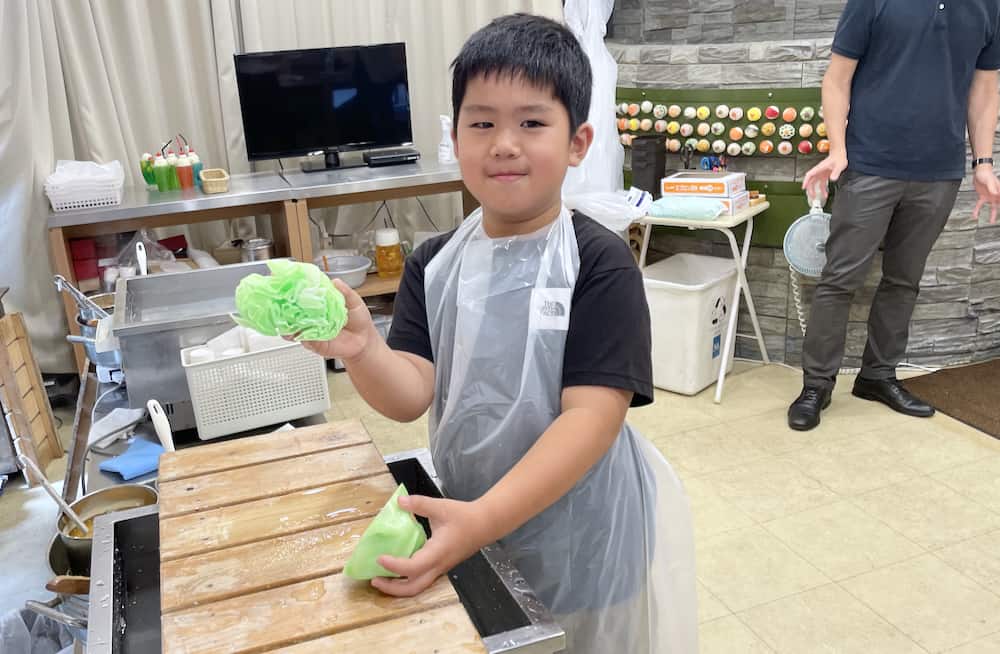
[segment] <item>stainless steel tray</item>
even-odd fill
[[[234,293],[241,279],[252,273],[267,273],[265,262],[252,262],[214,268],[123,279],[117,280],[113,332],[120,342],[130,408],[142,408],[150,398],[165,404],[190,402],[190,395],[180,358],[180,349],[201,344],[234,326],[230,314],[235,311]],[[176,418],[170,425],[176,430],[194,426],[192,417],[189,424],[176,424]]]

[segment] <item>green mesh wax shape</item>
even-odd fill
[[[234,296],[239,315],[233,317],[238,324],[268,336],[295,336],[296,340],[325,341],[336,337],[348,319],[345,299],[327,276],[316,265],[288,260],[272,260],[267,262],[271,275],[251,274],[240,281]]]
[[[377,577],[399,577],[376,563],[379,556],[386,555],[402,558],[407,558],[422,547],[426,541],[425,531],[412,514],[400,508],[397,501],[400,496],[407,494],[405,487],[401,484],[364,532],[344,568],[344,574],[356,580],[367,580]]]

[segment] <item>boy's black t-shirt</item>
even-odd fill
[[[632,407],[649,405],[653,398],[650,321],[641,273],[629,248],[622,239],[585,215],[575,212],[573,222],[579,252],[580,268],[572,299],[562,375],[563,387],[587,385],[622,389],[633,393]],[[424,242],[406,261],[404,274],[396,298],[388,344],[391,348],[414,354],[433,362],[424,291],[424,269],[453,235],[452,231]]]

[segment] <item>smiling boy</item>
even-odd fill
[[[429,518],[433,537],[409,560],[382,556],[380,563],[401,578],[372,580],[375,588],[392,595],[413,596],[484,545],[500,541],[532,588],[567,631],[567,651],[694,654],[697,649],[692,531],[687,501],[676,475],[655,449],[624,421],[628,407],[652,403],[650,327],[641,274],[625,242],[592,220],[564,208],[560,191],[567,168],[581,164],[593,139],[593,127],[586,123],[592,85],[589,61],[570,31],[552,20],[520,14],[498,18],[470,38],[453,64],[454,143],[464,182],[482,206],[455,230],[426,242],[407,260],[388,342],[380,340],[361,297],[341,283],[351,316],[343,333],[331,342],[307,344],[325,356],[341,358],[358,392],[379,412],[400,422],[414,420],[430,410],[430,445],[435,466],[448,499],[400,498],[400,507]]]

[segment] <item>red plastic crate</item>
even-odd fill
[[[95,238],[78,238],[69,240],[71,255],[72,259],[77,260],[97,259],[96,243]]]

